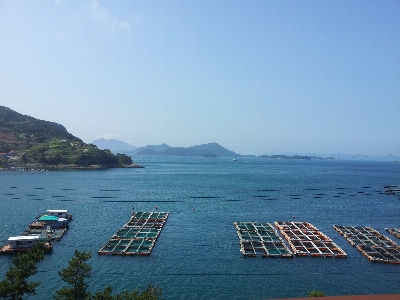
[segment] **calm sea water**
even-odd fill
[[[385,195],[383,186],[387,184],[400,184],[400,165],[391,162],[319,161],[283,161],[242,158],[235,161],[225,158],[144,157],[135,161],[144,165],[145,169],[115,169],[99,171],[0,172],[0,241],[23,231],[36,215],[48,209],[67,209],[75,216],[69,230],[63,239],[55,244],[53,254],[47,256],[38,266],[39,272],[32,278],[42,282],[32,299],[48,299],[64,284],[56,272],[66,267],[75,249],[91,251],[94,256],[88,261],[92,266],[92,277],[88,282],[92,291],[101,290],[109,284],[115,292],[143,287],[149,283],[162,287],[166,299],[261,299],[306,296],[308,291],[316,289],[329,295],[388,293],[400,293],[400,265],[372,263],[333,229],[332,224],[372,226],[399,243],[398,239],[384,232],[385,227],[400,227],[400,201],[396,197]],[[243,258],[239,251],[239,242],[233,222],[248,221],[274,222],[292,220],[310,222],[331,238],[349,255],[347,259],[309,257],[281,258]],[[159,211],[168,211],[170,215],[150,257],[101,256],[96,253],[110,237],[129,220],[132,206],[138,211],[154,211],[157,205]],[[10,256],[0,256],[0,279],[12,264]]]

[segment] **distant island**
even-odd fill
[[[130,155],[146,156],[151,155],[176,156],[183,156],[206,157],[242,157],[242,155],[238,154],[223,147],[217,143],[211,143],[199,145],[188,147],[172,147],[164,143],[160,145],[149,145],[142,147],[137,148],[121,141],[115,140],[109,140],[99,139],[92,142],[94,144],[99,148],[106,147],[115,153],[117,149],[133,147],[133,150],[125,151],[121,151],[124,153]]]
[[[75,169],[125,168],[130,168],[143,167],[134,163],[131,157],[125,154],[114,154],[109,150],[104,150],[98,149],[94,144],[87,144],[67,131],[65,127],[57,123],[36,119],[32,117],[20,114],[4,106],[0,106],[0,169],[13,169],[17,168],[38,169]]]
[[[324,158],[323,157],[315,156],[293,155],[295,156],[282,155],[261,155],[260,158],[270,159],[287,160],[333,160],[336,158],[332,157]]]

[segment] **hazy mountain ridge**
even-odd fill
[[[137,149],[137,147],[116,139],[107,139],[101,138],[95,140],[90,144],[92,144],[96,145],[99,149],[107,149],[113,152],[114,153],[120,153],[132,151],[136,149]]]
[[[140,147],[136,149],[132,152],[132,155],[156,155],[179,156],[189,156],[212,157],[240,157],[241,155],[229,150],[214,142],[214,143],[203,144],[189,147],[172,147],[166,144],[156,145],[149,145],[144,147]]]

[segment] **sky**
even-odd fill
[[[117,139],[138,147],[165,143],[176,148],[215,142],[239,154],[326,153],[340,153],[400,156],[400,0],[355,1],[314,0],[242,0],[141,1],[129,0],[102,1],[98,0],[0,0],[0,104],[23,114],[64,125],[70,133],[89,143],[99,138]]]

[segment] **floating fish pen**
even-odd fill
[[[243,256],[248,256],[253,257],[257,256],[268,257],[292,257],[292,254],[274,227],[270,223],[252,222],[234,222],[240,242],[240,250]]]
[[[351,226],[333,225],[334,229],[340,233],[351,245],[355,247],[364,255],[369,259],[374,262],[381,262],[399,264],[400,262],[400,246],[389,238],[383,235],[374,229],[370,227],[362,226]]]
[[[386,232],[387,231],[394,236],[399,239],[400,239],[400,229],[398,228],[385,228]]]
[[[99,254],[108,255],[142,255],[146,256],[150,254],[163,227],[168,217],[168,212],[135,212],[127,223],[113,235],[111,239],[98,251]]]
[[[345,258],[348,255],[327,236],[310,223],[306,222],[274,222],[275,225],[288,242],[294,254],[298,256],[308,256],[331,257]]]

